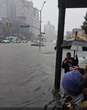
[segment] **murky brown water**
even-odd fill
[[[38,47],[31,47],[30,44],[26,43],[28,44],[0,44],[0,107],[2,106],[7,107],[11,106],[15,107],[20,106],[20,107],[25,106],[41,106],[41,107],[52,99],[52,96],[51,91],[53,87],[54,74],[55,56],[55,52],[51,52],[46,50],[47,49],[42,49],[39,53],[39,51]]]
[[[52,97],[51,90],[52,92],[55,70],[55,52],[51,46],[45,47],[40,50],[42,51],[39,51],[38,47],[31,47],[29,43],[23,44],[0,44],[0,107],[26,107],[35,106],[42,107],[53,98]],[[82,56],[81,52],[78,52],[78,56]],[[87,53],[83,53],[83,55],[87,56]],[[65,51],[64,54],[65,56]]]

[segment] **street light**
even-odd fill
[[[40,46],[42,34],[42,30],[41,32],[42,28],[41,25],[42,27],[42,11],[44,6],[46,2],[47,1],[44,1],[42,6],[40,10],[40,33],[39,38],[40,36],[39,41],[39,48]]]

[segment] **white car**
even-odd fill
[[[3,40],[2,43],[9,43],[9,40]]]

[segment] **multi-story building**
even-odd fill
[[[38,38],[39,33],[40,35],[40,27],[39,14],[39,10],[37,8],[33,8],[33,22],[32,29],[35,34],[35,36],[38,36],[36,38]]]
[[[52,42],[52,41],[56,40],[56,34],[55,27],[49,22],[44,26],[44,30],[46,37],[46,38],[48,42]]]
[[[0,18],[5,17],[6,19],[7,15],[7,6],[6,2],[7,4],[6,0],[0,0]]]
[[[32,1],[20,0],[18,1],[20,2],[15,4],[17,4],[16,8],[17,6],[16,11],[16,17],[20,16],[24,16],[26,20],[24,20],[25,25],[29,25],[30,26],[24,29],[26,32],[26,30],[33,34],[32,38],[33,37],[35,37],[33,36],[38,37],[39,31],[39,23],[40,25],[39,18],[39,10],[38,9],[33,7],[33,2]],[[17,1],[19,0],[15,0]]]
[[[0,10],[0,17],[1,19],[5,18],[6,24],[8,21],[9,25],[11,23],[12,26],[10,27],[12,28],[13,25],[13,29],[12,33],[15,33],[19,35],[20,33],[21,32],[26,33],[27,36],[30,32],[31,34],[32,32],[33,36],[37,36],[39,32],[39,11],[38,9],[33,7],[33,3],[31,1],[23,0],[0,0],[0,5],[1,3]],[[24,28],[23,26],[24,24]]]
[[[87,39],[85,34],[84,30],[83,30],[79,28],[73,28],[72,31],[67,32],[65,37],[66,39],[65,40],[77,39],[78,40],[86,40]]]
[[[83,30],[78,28],[74,28],[72,31],[72,35],[75,36],[76,31],[79,37],[81,34],[81,37],[84,33],[84,31]]]
[[[16,2],[16,18],[20,18],[18,17],[24,16],[25,18],[24,22],[22,22],[26,25],[29,25],[29,27],[24,26],[26,27],[22,29],[25,31],[26,33],[26,31],[32,33],[33,36],[31,37],[38,37],[39,31],[39,23],[40,25],[39,18],[39,10],[38,9],[33,7],[33,2],[32,1],[22,0],[18,0],[20,1],[16,0],[17,4]]]
[[[72,39],[72,31],[67,31],[65,37],[64,35],[64,40],[67,40]]]

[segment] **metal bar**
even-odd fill
[[[42,33],[41,35],[42,28],[41,25],[42,27],[41,23],[42,25],[42,10],[40,10],[40,29],[39,42],[39,51],[41,47],[40,45],[41,41],[41,37]]]
[[[65,8],[63,7],[59,7],[59,18],[58,29],[57,42],[56,55],[56,59],[55,72],[55,89],[60,89],[60,85],[61,75],[61,69],[62,55],[62,47],[61,46],[63,42],[64,32],[65,16]]]
[[[42,11],[46,2],[47,1],[44,1],[42,6],[40,10],[40,29],[39,42],[39,51],[41,47],[40,43],[41,45],[42,35]]]
[[[45,3],[47,2],[45,1],[44,0],[42,7],[41,8],[41,12],[43,8]]]
[[[40,9],[40,35],[41,33],[41,29],[42,17],[42,13]]]
[[[59,6],[60,8],[63,4],[65,8],[86,8],[87,6],[87,0],[58,0],[59,2]]]

